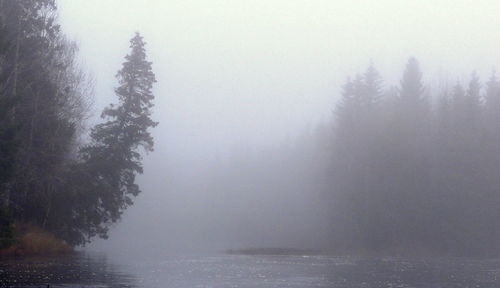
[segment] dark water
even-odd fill
[[[82,253],[68,256],[18,259],[0,259],[0,287],[47,287],[48,283],[52,287],[137,287],[196,288],[215,287],[298,287],[302,288],[317,287],[389,287],[393,288],[416,287],[444,288],[453,287],[500,287],[500,260],[488,260],[453,258],[425,259],[369,259],[323,256],[241,256],[235,255],[167,257],[163,260],[135,261],[114,261],[102,255]]]

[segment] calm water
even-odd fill
[[[456,287],[500,287],[500,260],[486,260],[453,258],[449,259],[369,259],[321,256],[242,256],[232,255],[169,257],[156,261],[114,261],[102,255],[81,253],[74,255],[61,257],[13,259],[0,259],[0,287],[48,287],[65,287],[69,288],[84,287],[137,287],[196,288],[212,287],[216,288],[233,287],[298,287],[302,288],[317,287],[429,287],[433,288]]]

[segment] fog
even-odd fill
[[[208,1],[58,0],[60,22],[65,33],[79,43],[81,63],[95,78],[94,117],[88,122],[97,123],[101,109],[114,101],[115,75],[129,50],[129,40],[137,30],[144,36],[148,58],[152,62],[156,79],[153,118],[161,123],[153,131],[155,151],[144,156],[144,173],[138,180],[142,192],[110,233],[109,240],[96,240],[87,249],[120,253],[127,251],[148,254],[187,251],[220,251],[233,248],[262,247],[291,247],[313,249],[328,249],[332,232],[332,199],[328,196],[333,142],[334,117],[335,108],[341,99],[346,78],[365,71],[372,62],[383,78],[383,91],[399,85],[409,57],[417,57],[426,89],[431,98],[459,82],[467,86],[473,70],[484,84],[500,58],[500,35],[497,30],[500,7],[496,1],[302,1],[269,0],[265,1]]]

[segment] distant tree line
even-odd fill
[[[474,72],[465,88],[459,83],[434,95],[424,85],[417,60],[410,58],[406,66],[399,87],[384,90],[381,77],[371,64],[365,73],[346,81],[343,87],[342,98],[336,108],[332,144],[332,155],[328,183],[332,206],[332,247],[343,250],[373,253],[435,253],[457,255],[489,255],[500,251],[500,83],[494,73],[483,86]]]
[[[347,80],[342,88],[341,97],[334,109],[333,120],[306,131],[295,140],[263,151],[239,152],[224,160],[218,160],[210,170],[208,188],[213,196],[205,201],[210,209],[227,209],[217,220],[217,224],[239,236],[241,242],[272,243],[276,246],[322,249],[341,254],[376,255],[417,255],[490,256],[500,254],[500,82],[493,72],[485,83],[481,83],[476,74],[472,73],[466,84],[455,83],[448,88],[434,91],[422,81],[422,74],[416,59],[411,58],[407,63],[399,85],[394,87],[385,84],[374,66],[370,65],[365,72]],[[207,234],[216,230],[213,224]]]
[[[138,34],[131,40],[131,51],[117,75],[119,84],[115,91],[118,98],[118,104],[109,106],[102,114],[104,121],[91,129],[90,140],[86,143],[82,141],[92,96],[92,84],[87,75],[80,69],[76,60],[77,46],[63,35],[57,22],[57,8],[54,0],[0,0],[0,218],[2,246],[8,246],[12,239],[12,223],[27,223],[41,227],[72,245],[86,244],[94,236],[105,237],[109,226],[118,220],[124,209],[132,204],[132,197],[141,192],[135,181],[135,175],[142,172],[140,148],[151,151],[154,142],[148,131],[157,124],[150,118],[153,96],[151,91],[155,78],[145,54],[143,38]]]
[[[347,80],[342,88],[342,95],[335,108],[333,122],[325,123],[280,146],[248,155],[237,155],[225,161],[219,161],[212,170],[210,176],[215,202],[221,199],[239,208],[232,212],[235,217],[220,219],[219,223],[231,222],[234,227],[245,226],[244,231],[232,228],[245,239],[266,239],[294,247],[319,248],[342,254],[385,255],[410,254],[417,255],[492,256],[500,253],[500,82],[493,72],[486,83],[481,83],[476,74],[472,73],[465,87],[459,82],[436,92],[424,84],[417,59],[411,58],[407,63],[399,85],[395,88],[384,84],[382,78],[372,64],[365,72]],[[263,232],[271,226],[274,232]],[[263,233],[260,238],[252,234]]]

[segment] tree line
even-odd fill
[[[313,203],[309,209],[301,209],[301,215],[318,213],[328,215],[328,225],[320,225],[328,247],[338,251],[376,253],[425,253],[463,255],[487,255],[500,252],[500,208],[500,82],[494,74],[484,83],[473,73],[466,86],[457,82],[452,88],[433,91],[424,84],[417,59],[410,58],[398,86],[385,88],[382,78],[372,64],[365,72],[347,80],[342,89],[342,97],[335,109],[333,124],[324,124],[314,133],[304,134],[297,147],[267,151],[259,158],[238,160],[227,164],[229,172],[213,169],[209,186],[213,190],[233,192],[253,190]],[[151,62],[147,61],[144,40],[138,33],[130,41],[130,51],[117,75],[116,102],[102,112],[103,121],[90,129],[88,142],[83,138],[92,95],[92,83],[76,61],[77,46],[63,35],[57,22],[57,9],[54,0],[0,0],[0,238],[0,246],[9,246],[13,240],[13,223],[29,223],[43,228],[72,245],[86,244],[94,237],[107,237],[107,231],[140,192],[134,177],[142,172],[141,151],[153,151],[153,140],[149,131],[158,124],[151,119],[152,87],[156,81]],[[287,222],[286,216],[276,211],[277,226]],[[297,209],[292,199],[285,211]],[[297,229],[295,234],[309,233],[311,229]],[[301,193],[314,193],[314,199],[303,197]],[[303,222],[311,226],[318,217]],[[236,201],[242,207],[246,204]]]
[[[13,244],[13,223],[26,223],[43,228],[71,245],[85,244],[95,236],[106,237],[109,226],[119,220],[123,211],[133,203],[132,198],[141,192],[134,179],[142,171],[140,150],[153,151],[153,139],[148,130],[158,124],[150,118],[153,98],[152,87],[156,81],[150,62],[146,61],[145,43],[140,35],[136,34],[130,42],[130,51],[117,75],[118,85],[115,91],[117,103],[106,108],[102,114],[103,122],[91,128],[89,140],[83,141],[92,95],[92,83],[87,75],[79,66],[76,59],[77,45],[66,38],[57,22],[57,8],[54,0],[0,0],[0,197],[1,247]]]
[[[500,252],[498,241],[500,237],[500,117],[500,84],[494,72],[483,86],[474,72],[465,88],[459,81],[449,89],[444,89],[435,93],[425,86],[417,59],[409,58],[399,86],[384,90],[381,77],[372,64],[364,73],[347,80],[343,87],[341,100],[336,107],[332,141],[332,156],[330,165],[328,185],[332,208],[332,245],[338,249],[371,253],[434,253],[458,255],[489,255]]]
[[[325,250],[340,254],[377,255],[419,255],[492,256],[500,253],[500,110],[500,82],[494,72],[484,84],[474,72],[465,84],[458,82],[447,88],[433,89],[424,83],[418,61],[414,58],[409,58],[398,86],[387,85],[372,63],[364,72],[347,79],[341,89],[341,96],[333,110],[333,119],[306,131],[295,140],[270,149],[243,155],[238,154],[224,161],[217,161],[211,170],[209,186],[214,199],[207,202],[209,206],[224,208],[227,202],[236,207],[229,218],[223,216],[216,221],[244,239],[253,239],[257,242],[281,243],[285,246]],[[246,227],[241,232],[238,227]]]

